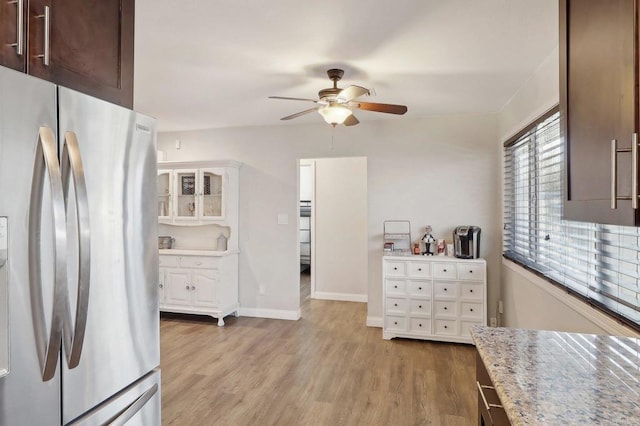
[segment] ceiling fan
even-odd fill
[[[344,71],[340,69],[330,69],[326,72],[329,78],[333,83],[333,87],[320,90],[318,94],[319,100],[300,98],[273,96],[268,97],[271,99],[280,99],[312,102],[318,105],[314,107],[282,118],[280,120],[289,120],[312,112],[317,111],[321,114],[326,122],[334,127],[339,124],[350,126],[358,124],[359,120],[353,115],[352,110],[357,109],[402,115],[407,112],[407,107],[403,105],[385,104],[379,103],[363,102],[355,99],[362,96],[370,95],[370,91],[363,87],[352,85],[342,89],[337,87],[337,82],[344,76]]]

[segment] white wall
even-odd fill
[[[349,158],[314,159],[315,173],[314,222],[313,249],[315,253],[312,268],[315,287],[311,297],[323,299],[366,302],[368,298],[367,213],[367,157],[353,157]]]
[[[391,219],[411,220],[413,239],[420,238],[423,225],[432,224],[435,237],[450,240],[453,228],[461,223],[482,226],[482,256],[488,260],[489,311],[495,313],[499,292],[501,234],[500,225],[500,162],[495,150],[498,137],[497,114],[434,117],[426,119],[412,119],[408,116],[393,120],[363,122],[357,126],[332,128],[325,124],[234,128],[158,134],[159,149],[166,151],[168,160],[217,159],[233,159],[244,163],[240,179],[240,306],[263,312],[264,316],[294,318],[299,310],[299,268],[297,255],[298,175],[300,158],[367,157],[368,217],[368,313],[371,324],[380,324],[382,309],[381,288],[382,222]],[[289,225],[277,225],[277,213],[289,214]],[[181,139],[181,149],[175,149],[175,139]]]
[[[502,263],[501,278],[501,297],[503,301],[504,313],[502,317],[501,326],[537,329],[547,329],[563,331],[638,336],[636,333],[609,317],[590,307],[586,304],[512,262],[505,259]],[[559,57],[557,48],[540,66],[536,72],[501,111],[499,120],[501,139],[505,141],[545,112],[559,103]],[[502,143],[500,143],[498,156],[502,162]]]

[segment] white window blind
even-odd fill
[[[564,150],[559,127],[559,112],[534,124],[504,148],[504,215],[503,252],[504,256],[528,267],[588,302],[636,328],[640,328],[640,228],[615,226],[562,220]]]

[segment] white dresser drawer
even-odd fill
[[[180,260],[180,266],[184,268],[195,268],[214,269],[219,268],[220,263],[220,259],[216,257],[194,256],[182,256]]]
[[[436,301],[434,304],[434,309],[436,317],[451,317],[455,318],[457,315],[457,301]]]
[[[431,315],[431,300],[411,300],[410,303],[410,311],[409,311],[411,315]]]
[[[437,262],[439,263],[434,263],[433,268],[433,275],[435,279],[455,279],[457,276],[456,264],[452,262],[448,263]]]
[[[482,281],[484,278],[484,265],[476,263],[461,263],[457,265],[457,273],[458,279],[463,280],[471,280]]]
[[[426,318],[410,318],[410,331],[416,333],[428,334],[431,333],[431,321]]]
[[[408,276],[413,277],[426,278],[431,276],[431,263],[411,261],[408,265]]]
[[[398,313],[402,314],[407,312],[407,300],[403,298],[396,298],[388,297],[386,300],[386,312],[391,313]]]
[[[435,330],[434,330],[436,334],[449,335],[457,335],[457,321],[453,320],[435,320],[434,322],[435,326]]]
[[[404,277],[406,274],[406,266],[404,262],[386,261],[386,276],[395,277]]]
[[[405,293],[405,282],[402,280],[393,280],[389,279],[385,281],[386,293],[390,295],[395,294],[400,294],[404,295]]]
[[[451,298],[453,299],[458,297],[458,284],[449,282],[435,282],[434,287],[434,298]]]
[[[460,302],[460,308],[461,312],[460,313],[461,318],[472,320],[478,320],[478,321],[482,320],[483,314],[483,303],[478,303]]]
[[[483,284],[477,283],[468,283],[460,283],[460,298],[467,300],[483,300]]]
[[[385,327],[387,330],[402,331],[406,331],[406,318],[401,316],[388,315],[385,319]]]
[[[159,266],[162,267],[178,267],[178,261],[179,257],[178,256],[166,255],[159,255]]]
[[[431,283],[428,281],[407,281],[408,294],[413,297],[418,297],[431,298]]]

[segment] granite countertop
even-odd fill
[[[477,349],[485,365],[508,417],[513,425],[527,424],[552,425],[561,424],[582,425],[605,424],[625,425],[640,424],[640,339],[634,338],[560,332],[475,326],[470,330]]]

